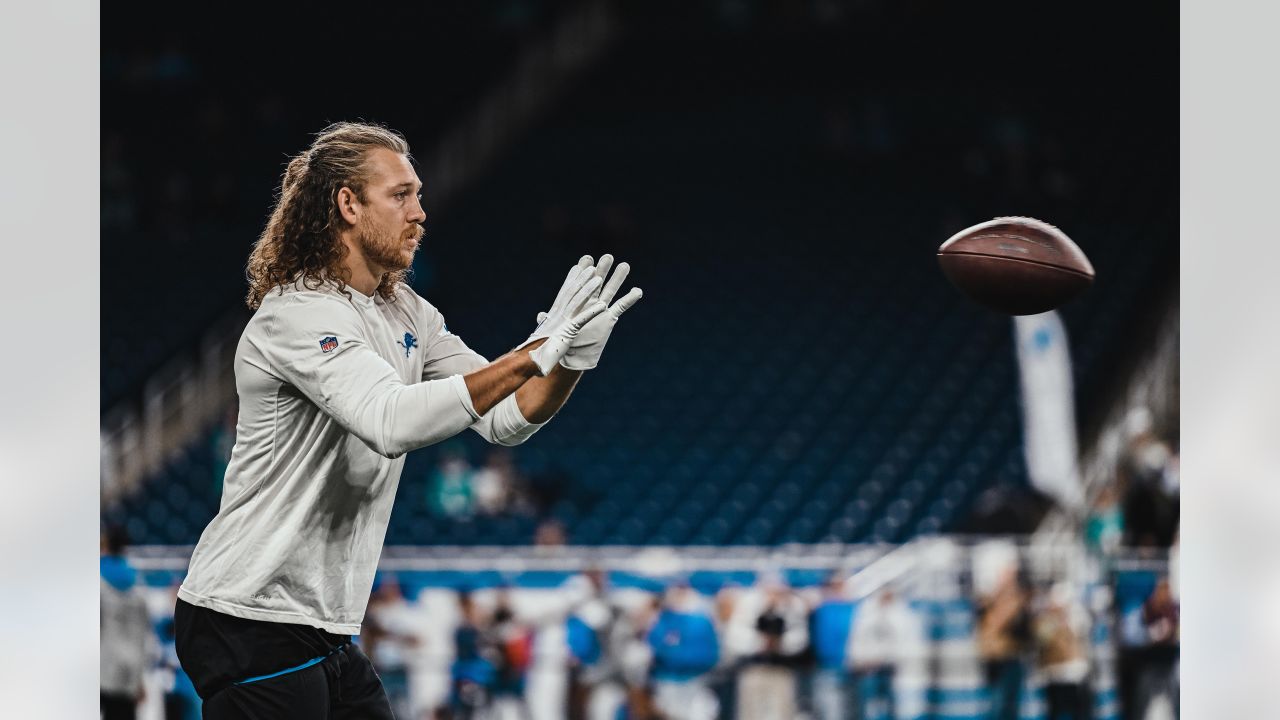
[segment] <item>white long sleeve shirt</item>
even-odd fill
[[[923,628],[918,617],[903,601],[896,599],[885,603],[878,597],[872,597],[861,604],[854,619],[847,645],[847,659],[853,668],[863,667],[892,666],[921,653],[924,636]]]
[[[202,534],[178,596],[188,603],[242,618],[309,625],[337,634],[357,634],[366,608],[406,452],[447,439],[470,427],[495,444],[519,445],[542,426],[525,421],[512,394],[481,418],[475,411],[462,375],[488,363],[447,330],[441,313],[403,284],[392,302],[348,288],[349,298],[328,284],[311,291],[296,284],[268,294],[242,334],[235,356],[236,385],[240,403],[235,444],[225,478],[220,510]]]

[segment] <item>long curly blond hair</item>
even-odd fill
[[[308,149],[290,160],[283,175],[279,193],[267,224],[251,252],[246,268],[249,290],[246,301],[250,308],[257,309],[268,292],[301,279],[307,288],[314,289],[327,281],[334,282],[339,290],[345,293],[349,275],[343,264],[347,251],[337,232],[346,222],[338,210],[337,195],[342,186],[348,187],[364,202],[368,176],[365,163],[368,152],[382,147],[409,157],[409,144],[399,133],[379,125],[339,121],[321,131]],[[376,291],[383,299],[393,300],[396,284],[404,280],[407,270],[399,270],[384,275]]]

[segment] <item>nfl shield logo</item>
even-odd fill
[[[333,336],[323,338],[319,341],[322,352],[326,353],[330,352],[338,347],[338,342],[337,338]]]

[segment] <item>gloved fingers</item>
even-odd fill
[[[618,265],[599,295],[600,299],[606,303],[611,303],[623,283],[629,274],[630,268],[629,263],[623,262]]]
[[[592,319],[606,310],[607,306],[598,299],[589,303],[576,315],[571,319],[570,326],[574,335]]]
[[[595,274],[604,283],[608,276],[609,270],[613,267],[614,257],[610,254],[606,253],[600,257],[599,261],[595,267]],[[601,293],[597,291],[596,296],[600,297]],[[608,299],[603,300],[608,303]]]
[[[584,275],[591,274],[586,270],[592,266],[592,259],[590,255],[583,255],[575,265],[571,267],[551,307],[550,314],[555,315],[563,312],[567,302],[580,286],[579,281],[584,279]]]
[[[546,320],[549,315],[546,311],[540,311],[536,318],[536,324],[540,325]]]
[[[575,265],[571,267],[567,276],[564,288],[577,287],[580,282],[584,282],[592,273],[592,257],[589,255],[584,255]],[[572,296],[572,291],[565,292],[565,299]]]
[[[578,287],[565,306],[560,317],[573,313],[582,308],[584,304],[588,302],[601,283],[600,279],[592,273],[586,272],[583,277],[578,278],[575,282],[579,283]]]
[[[630,290],[627,294],[612,305],[609,309],[612,316],[616,319],[643,297],[643,292],[640,288],[636,287]]]

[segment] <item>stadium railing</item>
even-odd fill
[[[122,403],[104,415],[101,425],[101,456],[100,477],[101,501],[104,506],[138,486],[144,479],[161,470],[199,434],[207,430],[211,422],[235,396],[233,360],[238,337],[242,324],[238,314],[232,314],[214,325],[204,336],[195,355],[177,357],[147,381],[140,404]]]

